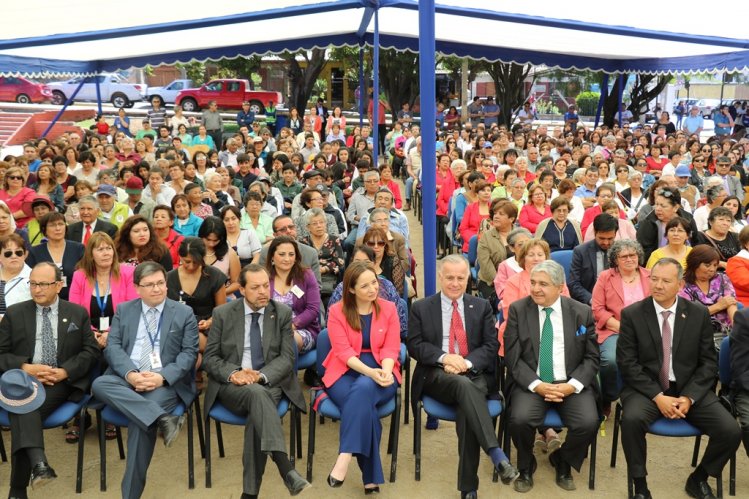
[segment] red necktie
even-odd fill
[[[668,390],[670,383],[669,375],[670,367],[671,351],[672,333],[670,324],[668,320],[671,314],[670,310],[661,312],[663,317],[662,326],[662,337],[663,359],[663,364],[662,364],[659,378],[660,378],[661,385],[664,390]]]
[[[452,314],[449,337],[449,353],[458,353],[464,357],[468,354],[468,348],[467,337],[460,314],[459,314],[457,301],[452,301],[453,310]]]
[[[84,247],[88,242],[91,236],[91,228],[90,224],[86,224],[85,227],[85,232],[83,240]]]

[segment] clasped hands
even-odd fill
[[[654,401],[663,416],[670,419],[680,419],[685,418],[692,405],[691,399],[683,396],[679,397],[673,397],[662,394],[660,394],[655,397]]]
[[[546,402],[562,402],[563,399],[576,392],[576,390],[570,383],[563,383],[555,384],[542,382],[534,388],[534,392],[543,397]]]
[[[144,392],[151,391],[164,385],[164,377],[159,373],[147,371],[141,372],[132,371],[126,375],[126,379],[133,387],[138,392]]]
[[[382,387],[387,387],[393,384],[395,380],[393,374],[381,368],[374,368],[370,369],[369,376],[372,379],[379,385]]]
[[[240,386],[258,383],[261,379],[261,375],[260,371],[255,370],[247,368],[236,371],[230,376],[229,381],[235,385]]]
[[[21,366],[22,370],[28,374],[36,378],[44,384],[50,386],[63,381],[68,378],[68,374],[66,370],[62,368],[56,368],[42,364],[32,364],[26,363]]]
[[[462,374],[470,370],[466,361],[461,355],[457,354],[446,354],[442,359],[443,368],[446,373],[451,374]]]

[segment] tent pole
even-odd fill
[[[600,122],[603,106],[608,94],[608,87],[609,75],[605,72],[603,79],[600,96],[595,118],[594,129],[597,128]]]
[[[622,116],[621,109],[623,100],[624,82],[624,75],[620,73],[618,76],[618,82],[619,86],[618,91],[618,115],[619,117],[618,122],[620,129],[622,126]]]
[[[436,156],[434,126],[436,119],[435,103],[436,99],[434,62],[435,56],[435,0],[420,0],[418,4],[419,16],[419,62],[420,104],[422,151],[422,174],[423,240],[424,284],[425,296],[430,296],[436,292],[436,259],[437,253],[436,222],[436,212],[430,208],[436,206]]]
[[[359,119],[359,127],[361,128],[363,125],[363,116],[365,112],[365,100],[366,90],[364,70],[364,44],[362,43],[359,48],[359,101],[358,105]]]
[[[376,168],[379,166],[378,157],[379,139],[379,118],[378,120],[380,102],[379,73],[380,40],[379,25],[379,9],[376,9],[374,13],[373,62],[373,94],[371,103],[372,105],[372,134],[374,146],[373,151],[373,162]]]
[[[103,114],[102,105],[99,74],[98,76],[98,73],[95,77],[97,102],[98,114],[101,115]]]
[[[66,110],[72,103],[82,87],[85,81],[86,77],[82,77],[80,82],[73,93],[71,95],[66,101],[47,127],[41,135],[41,138],[45,138],[52,128],[57,122]]]

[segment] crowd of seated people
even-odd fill
[[[689,119],[683,129],[664,132],[670,122],[589,128],[573,118],[562,127],[534,126],[531,112],[512,128],[497,124],[498,105],[491,100],[470,105],[468,120],[438,107],[435,158],[422,158],[422,141],[431,139],[403,106],[375,143],[369,126],[348,127],[339,107],[329,111],[320,100],[308,110],[292,109],[287,127],[276,127],[274,106],[269,104],[263,125],[243,106],[236,133],[226,133],[213,105],[196,121],[154,105],[141,124],[121,110],[111,126],[104,116],[91,131],[29,141],[20,156],[0,160],[0,313],[0,335],[23,303],[58,298],[81,306],[91,333],[90,357],[103,356],[105,372],[142,391],[181,387],[194,368],[209,401],[219,400],[235,412],[264,413],[283,395],[304,409],[288,356],[313,351],[327,319],[331,349],[324,378],[308,369],[304,382],[325,389],[342,411],[340,452],[327,481],[331,487],[342,487],[350,459],[357,456],[366,494],[376,493],[384,480],[377,452],[381,432],[376,404],[393,397],[401,380],[398,343],[404,339],[422,377],[414,381],[415,398],[425,394],[459,406],[459,488],[462,497],[476,497],[478,454],[483,449],[504,482],[524,493],[533,487],[534,460],[529,458],[529,445],[549,454],[560,488],[570,490],[599,420],[572,416],[591,402],[590,391],[601,391],[604,418],[619,398],[641,417],[685,417],[709,435],[716,429],[704,407],[714,400],[703,390],[687,391],[681,370],[662,379],[634,368],[640,337],[630,312],[640,306],[647,313],[675,308],[676,322],[652,320],[664,334],[686,327],[678,317],[690,316],[709,325],[709,340],[700,330],[697,370],[713,372],[715,348],[743,316],[740,307],[749,303],[749,231],[744,213],[744,186],[749,186],[749,140],[693,135]],[[436,208],[439,233],[441,294],[417,301],[406,319],[416,288],[412,240],[420,231],[406,215],[420,191],[423,168],[433,168],[437,179]],[[491,431],[482,401],[494,393],[496,355],[504,357],[508,403],[523,409],[511,414],[509,429],[519,450],[517,469],[510,464]],[[180,365],[180,377],[171,379],[148,343],[161,305],[177,307],[187,343],[173,360],[165,345],[162,361]],[[245,443],[245,452],[272,458],[292,496],[309,486],[293,469],[271,424],[268,441]],[[686,484],[699,497],[706,497],[706,477],[720,472],[735,433],[718,417],[727,436],[721,448],[716,442]],[[20,469],[33,486],[55,476],[34,445],[20,448]],[[649,497],[638,447],[624,446],[636,493]],[[541,401],[558,404],[568,434],[563,444],[559,428],[544,428]],[[160,403],[148,429],[158,429],[170,445],[176,430]],[[137,330],[129,331],[119,315],[133,299],[144,306]],[[245,469],[243,496],[257,496],[262,472]],[[112,379],[93,385],[113,405],[123,403]],[[42,364],[34,353],[33,364],[1,363],[14,347],[0,337],[0,369]],[[72,420],[64,440],[78,442],[91,421]],[[468,256],[475,239],[478,297],[472,297]],[[573,321],[575,342],[563,362],[549,358],[565,343]],[[533,327],[541,336],[540,355],[529,350]],[[140,360],[130,350],[129,333],[136,334]],[[11,484],[11,495],[25,496],[17,476]],[[638,437],[627,418],[621,432]],[[435,418],[426,418],[429,430],[439,427]],[[37,277],[51,273],[55,280],[42,282]],[[244,345],[235,333],[244,324]],[[113,439],[117,432],[107,426],[105,436]],[[383,162],[374,165],[374,148]],[[40,311],[40,336],[46,319]],[[662,409],[666,399],[677,409]],[[144,415],[131,414],[143,426]],[[134,366],[134,377],[121,366]]]

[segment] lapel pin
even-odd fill
[[[473,308],[473,305],[471,304],[470,303],[469,308]]]
[[[65,323],[67,322],[67,318],[63,318],[62,322]]]
[[[682,313],[681,316],[683,319],[686,319],[686,314]]]

